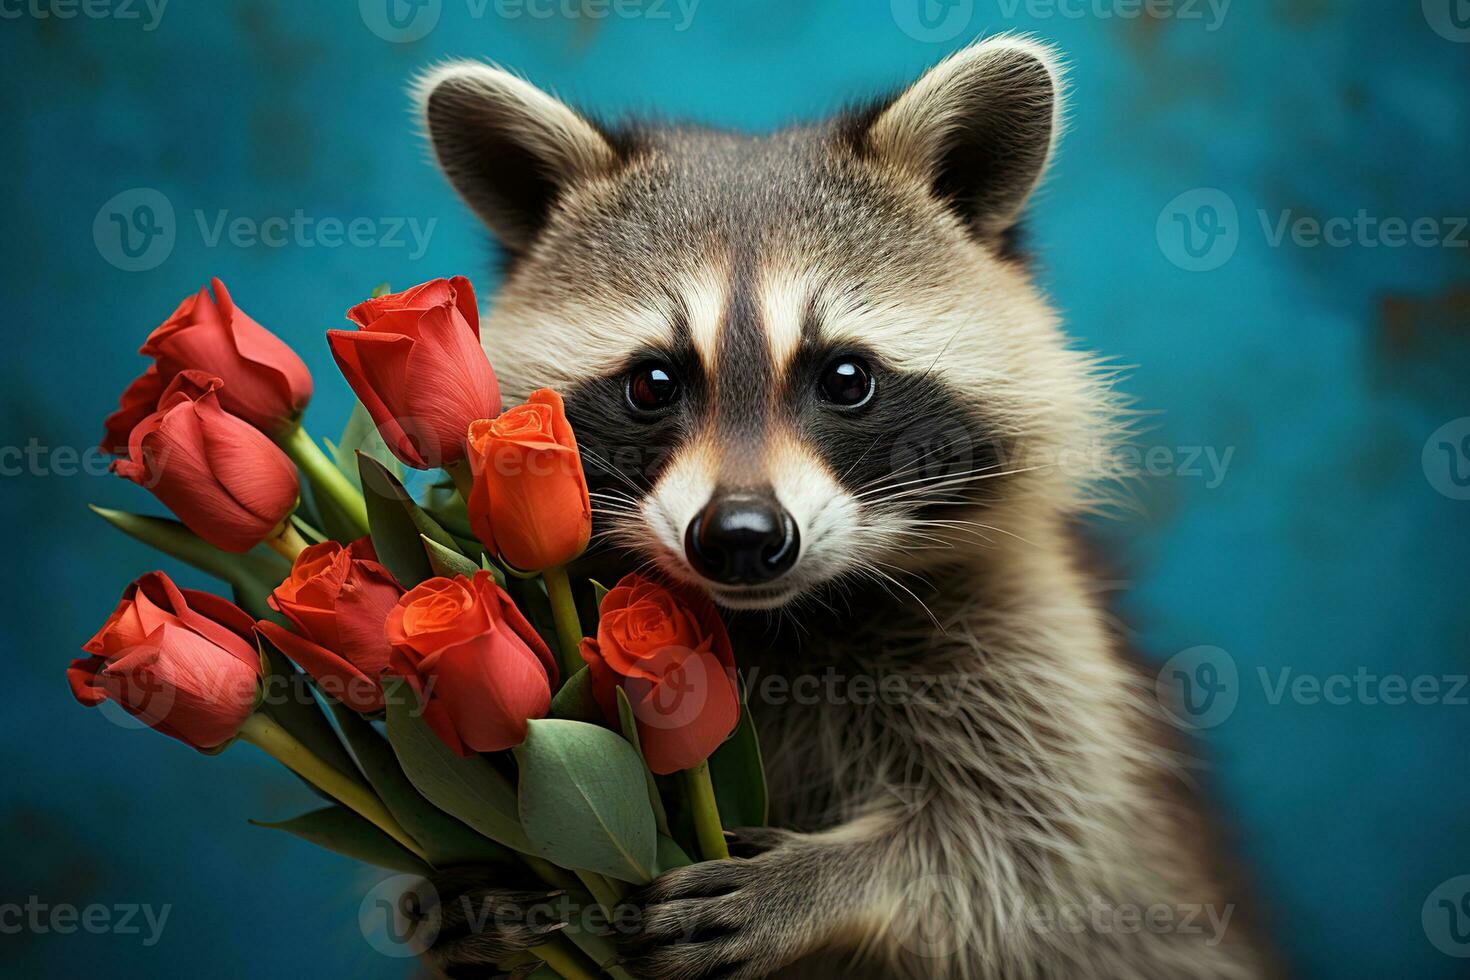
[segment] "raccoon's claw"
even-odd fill
[[[404,899],[414,898],[418,908],[417,932],[424,947],[423,958],[449,978],[505,976],[495,965],[545,942],[567,926],[566,903],[559,901],[563,892],[518,891],[495,886],[496,877],[485,868],[457,868],[444,871],[412,890]]]
[[[639,932],[622,940],[621,951],[630,972],[648,980],[744,980],[766,976],[789,960],[803,905],[798,888],[783,869],[782,848],[774,844],[776,837],[764,831],[738,831],[736,840],[753,848],[771,844],[756,857],[704,863],[674,870],[663,875],[629,899],[638,910]]]
[[[795,837],[794,832],[778,828],[764,827],[753,827],[724,832],[728,850],[733,858],[752,858],[778,847]]]

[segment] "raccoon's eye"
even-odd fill
[[[637,412],[647,414],[660,412],[676,402],[680,393],[680,385],[671,367],[659,362],[650,362],[639,366],[628,375],[625,392],[628,403]]]
[[[865,404],[872,398],[876,386],[872,372],[863,360],[853,357],[841,357],[831,362],[823,369],[819,383],[820,392],[826,400],[837,406],[845,408],[855,408]]]

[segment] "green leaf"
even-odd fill
[[[389,741],[404,772],[415,787],[429,802],[495,842],[517,851],[532,852],[532,845],[519,819],[515,787],[486,759],[479,756],[460,758],[432,731],[424,720],[416,698],[411,688],[401,681],[389,679],[385,683],[386,723]]]
[[[669,823],[655,779],[643,756],[635,716],[625,692],[621,686],[615,690],[620,726],[624,737],[637,752],[642,766],[651,807],[654,813],[659,831],[664,834],[669,834]]]
[[[290,563],[267,547],[260,546],[244,554],[227,553],[207,543],[179,522],[171,519],[141,515],[90,505],[90,509],[122,532],[158,550],[232,585],[248,597],[265,597],[290,574]],[[254,608],[252,614],[264,615]]]
[[[520,766],[520,819],[538,854],[561,865],[599,873],[639,885],[652,879],[656,868],[657,832],[643,777],[644,766],[636,751],[615,733],[596,725],[556,719],[530,720],[527,740],[513,750]]]
[[[337,467],[356,488],[361,489],[361,480],[356,454],[362,452],[379,462],[401,481],[404,475],[403,465],[389,450],[370,414],[360,402],[356,402],[338,442],[334,444],[328,438],[323,441]]]
[[[381,799],[401,825],[420,845],[436,868],[461,864],[482,864],[519,866],[512,852],[479,834],[423,798],[403,771],[391,746],[370,722],[343,704],[333,701],[331,707],[340,729],[359,766]]]
[[[528,578],[508,573],[504,578],[503,587],[511,597],[517,607],[554,652],[559,649],[558,634],[554,613],[542,578],[538,575]],[[579,656],[574,650],[571,660],[579,660]]]
[[[286,821],[274,822],[250,820],[251,825],[284,831],[323,848],[367,864],[409,874],[428,875],[432,873],[429,867],[368,821],[343,806],[335,805],[306,813]]]
[[[388,294],[392,291],[389,283],[385,281],[380,283],[374,287],[369,296],[375,299]]]
[[[452,551],[456,548],[453,538],[418,506],[399,480],[380,463],[366,454],[358,453],[358,459],[363,493],[369,517],[372,541],[379,559],[406,588],[411,588],[434,576],[433,566],[420,538],[427,537]]]
[[[312,686],[306,675],[295,668],[285,656],[257,631],[257,643],[269,667],[265,688],[266,696],[260,709],[316,755],[346,777],[363,786],[367,785],[353,760],[320,707]],[[324,795],[307,781],[317,795]]]
[[[657,841],[657,863],[656,876],[676,868],[683,867],[696,863],[673,838],[661,833]]]
[[[748,706],[743,678],[741,684],[741,719],[735,731],[709,758],[710,773],[723,825],[731,829],[746,826],[765,826],[768,820],[768,793],[758,735]]]
[[[461,575],[471,579],[480,568],[478,564],[456,551],[442,545],[421,534],[420,539],[435,575],[451,578]]]
[[[565,720],[572,720],[601,725],[605,719],[592,691],[590,668],[584,666],[564,682],[552,700],[549,712],[550,717]]]
[[[321,543],[328,540],[327,536],[303,519],[299,512],[291,516],[292,525],[312,544]]]

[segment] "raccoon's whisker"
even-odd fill
[[[1036,547],[1036,543],[1016,533],[1003,528],[975,521],[968,521],[956,519],[949,520],[935,519],[921,519],[915,522],[917,526],[951,527],[957,529],[980,529],[1006,535],[1031,546]]]
[[[913,590],[906,586],[894,576],[883,570],[884,566],[876,562],[870,562],[866,567],[878,576],[897,587],[913,599],[929,618],[941,633],[947,633],[946,629],[929,607]],[[897,567],[892,570],[898,573]]]
[[[600,468],[623,482],[637,494],[643,493],[645,489],[640,487],[620,469],[614,466],[594,450],[586,447],[580,447],[582,458],[590,460]]]
[[[910,481],[894,485],[883,485],[854,494],[854,497],[861,499],[879,494],[891,495],[893,499],[899,499],[919,493],[948,486],[1009,476],[1047,468],[1054,464],[1039,464],[1031,467],[1025,467],[997,472],[989,472],[993,467],[979,468],[965,473],[950,475],[925,483],[923,479]],[[903,487],[911,488],[898,493],[892,491]]]

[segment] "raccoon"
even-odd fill
[[[504,252],[506,269],[482,331],[509,397],[546,385],[564,393],[592,489],[600,560],[615,570],[644,567],[707,592],[728,613],[769,765],[773,826],[733,832],[732,859],[671,871],[635,895],[637,928],[620,937],[628,971],[650,980],[779,976],[931,978],[1252,978],[1274,973],[1188,774],[1188,759],[1111,625],[1101,580],[1078,545],[1077,519],[1110,499],[1109,448],[1127,437],[1127,406],[1104,362],[1071,346],[1032,278],[1019,231],[1022,212],[1050,163],[1063,121],[1063,73],[1055,51],[1029,37],[994,36],[954,53],[893,97],[764,136],[681,125],[597,122],[512,74],[479,62],[444,63],[420,78],[416,95],[438,165]],[[518,895],[460,868],[442,884],[433,961],[453,976],[493,975],[495,962],[537,940],[531,930],[469,930],[451,898],[513,905]]]

